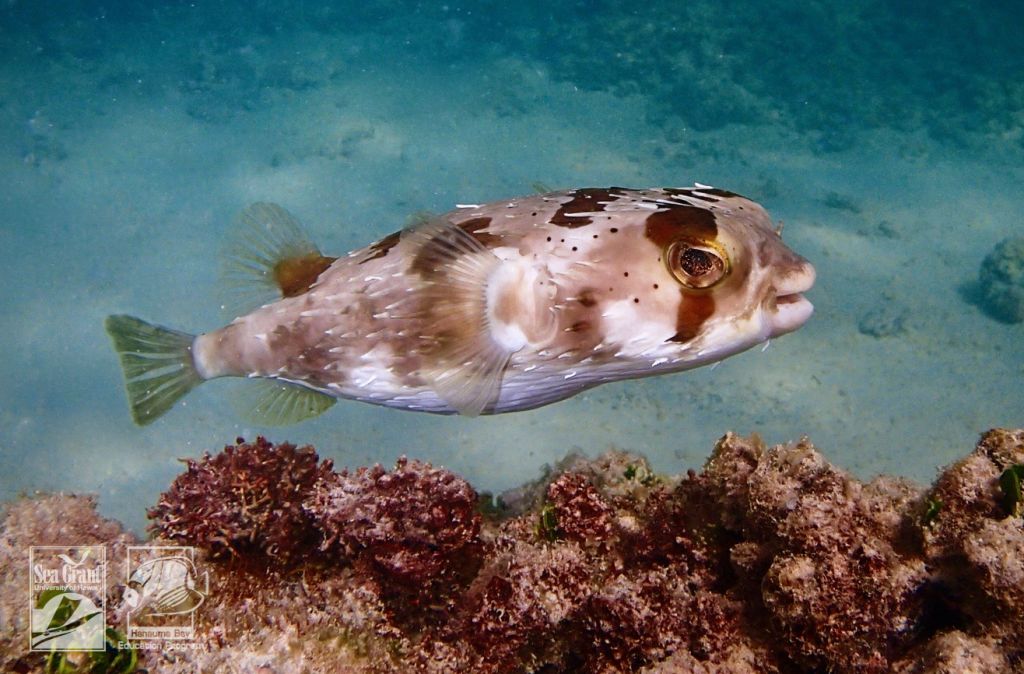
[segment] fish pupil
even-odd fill
[[[721,259],[707,251],[691,247],[686,249],[681,253],[680,266],[689,275],[697,277],[705,275],[722,266]]]

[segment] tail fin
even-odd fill
[[[203,381],[194,364],[191,349],[194,337],[188,334],[149,324],[139,319],[125,315],[112,315],[105,320],[105,327],[121,360],[132,418],[139,425],[147,425],[168,411],[181,398]]]

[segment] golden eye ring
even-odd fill
[[[665,257],[668,270],[678,282],[687,288],[695,290],[706,290],[720,283],[730,272],[729,258],[725,251],[715,245],[681,240],[673,243],[669,246]]]

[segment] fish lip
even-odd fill
[[[799,295],[810,290],[816,281],[816,269],[806,260],[801,259],[800,264],[796,266],[788,273],[779,278],[774,279],[773,287],[778,301]]]
[[[776,279],[773,287],[774,295],[769,301],[769,338],[774,337],[794,331],[803,325],[812,316],[814,309],[813,305],[803,294],[812,288],[816,279],[816,272],[813,266],[805,260],[801,259],[800,264],[781,277]]]
[[[804,297],[802,293],[798,292],[775,297],[774,310],[770,313],[769,320],[770,329],[768,337],[776,337],[794,331],[806,323],[813,313],[814,309],[813,304]]]

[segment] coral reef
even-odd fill
[[[996,318],[1009,323],[1019,323],[1024,321],[1024,237],[1003,239],[986,257],[982,263],[979,274],[979,285],[983,309]]]
[[[640,456],[611,451],[593,460],[572,454],[537,482],[502,495],[502,508],[488,510],[467,482],[440,467],[402,458],[391,471],[376,466],[336,473],[309,448],[239,441],[215,456],[192,462],[151,512],[159,542],[183,541],[202,547],[201,563],[210,573],[210,597],[197,613],[197,648],[174,653],[141,651],[140,666],[159,672],[534,672],[866,673],[1013,672],[1024,666],[1024,541],[1020,479],[1024,471],[1024,430],[987,432],[970,455],[946,469],[929,490],[889,476],[863,483],[827,462],[808,440],[771,447],[729,433],[719,441],[703,470],[675,477],[657,476]],[[83,497],[53,496],[10,504],[0,536],[0,569],[13,578],[27,573],[23,547],[56,536],[44,524],[55,516],[89,539],[120,547],[131,540],[116,524],[99,519]],[[6,653],[0,664],[17,671],[41,671],[41,662],[17,653],[23,596],[0,594]],[[186,517],[184,503],[198,498],[201,515]],[[268,484],[270,470],[289,487],[282,492]],[[287,526],[297,542],[283,554]],[[238,564],[240,555],[254,556],[260,563]]]

